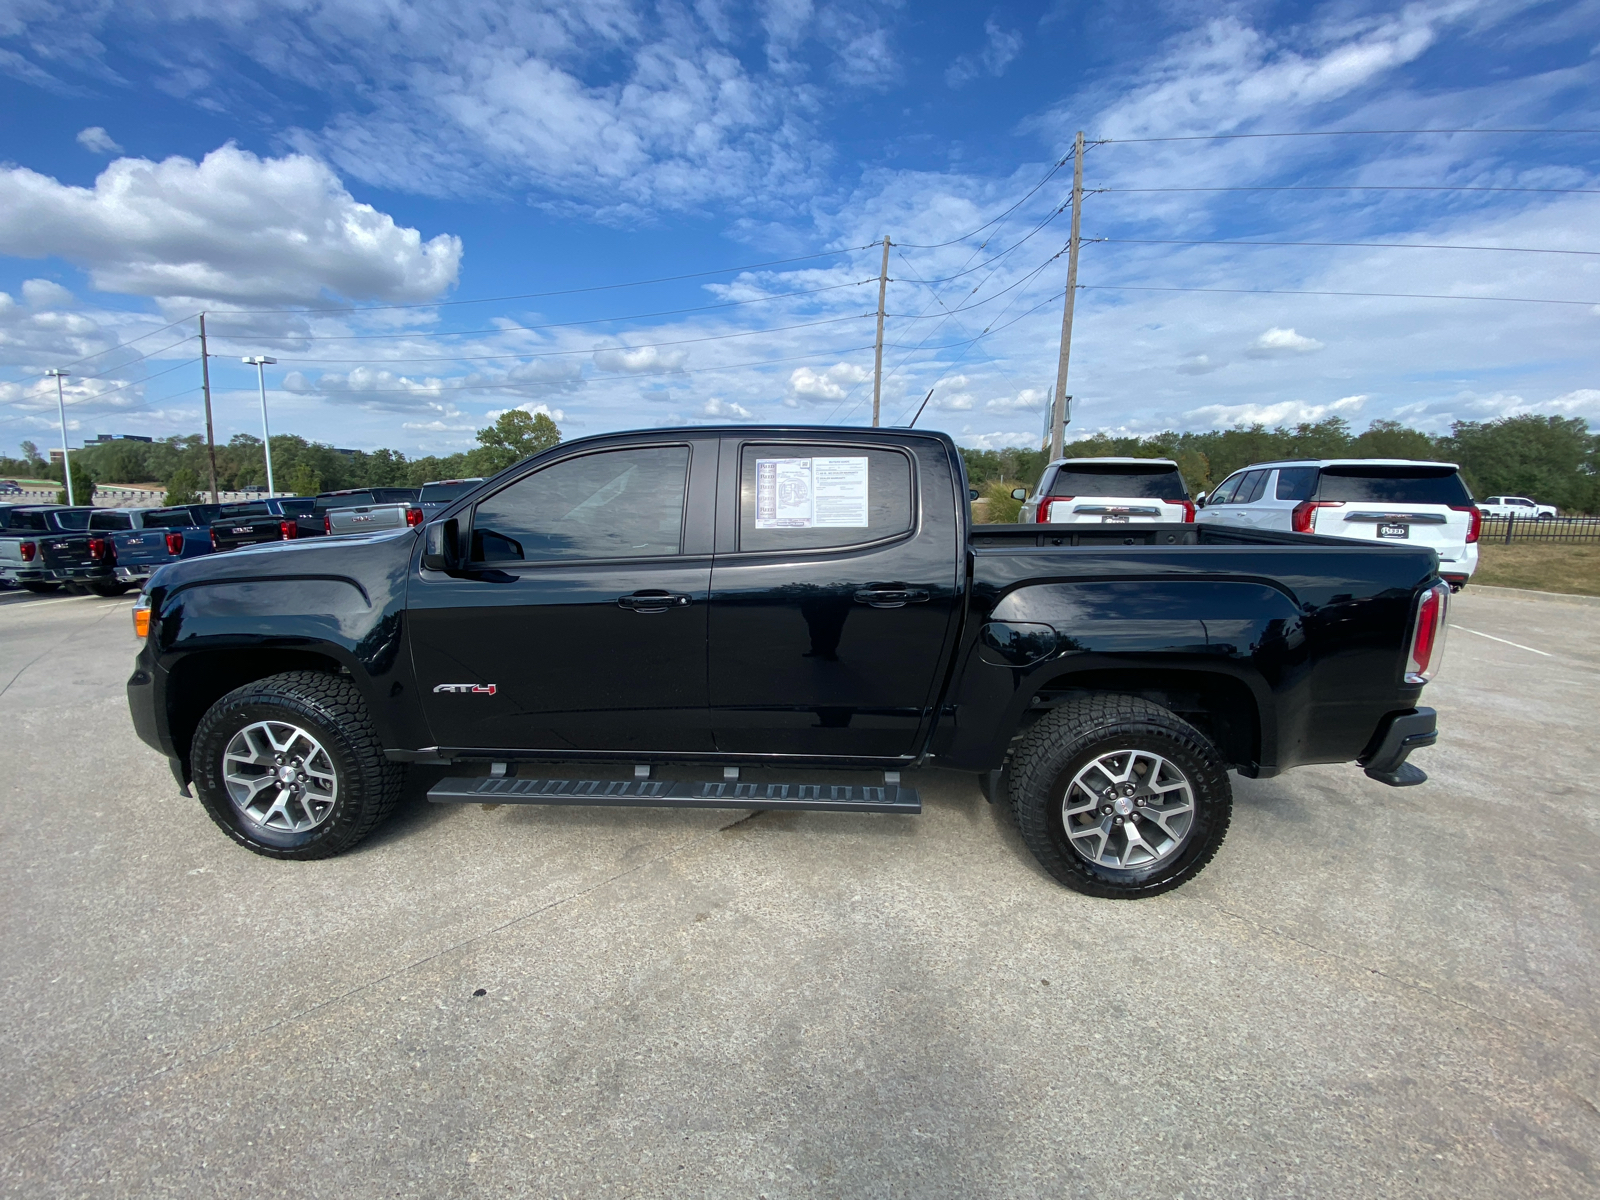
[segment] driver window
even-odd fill
[[[638,558],[680,554],[689,457],[686,446],[658,446],[608,451],[564,460],[528,475],[478,505],[473,520],[471,560],[486,563],[587,559]]]
[[[1226,504],[1231,503],[1234,492],[1243,477],[1242,473],[1230,477],[1217,487],[1213,493],[1208,499],[1208,505]]]

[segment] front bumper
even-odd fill
[[[1412,711],[1392,714],[1386,718],[1375,737],[1376,749],[1358,761],[1368,776],[1390,786],[1412,786],[1425,782],[1428,776],[1420,769],[1406,760],[1413,750],[1433,745],[1437,742],[1436,709],[1420,707]]]

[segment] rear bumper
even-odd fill
[[[42,568],[20,568],[0,567],[0,580],[19,584],[30,582],[53,582],[52,574],[49,570]]]
[[[1413,750],[1433,745],[1437,742],[1436,710],[1420,707],[1412,711],[1392,714],[1386,717],[1375,736],[1375,750],[1358,761],[1368,776],[1390,786],[1412,786],[1426,781],[1426,774],[1406,760]]]

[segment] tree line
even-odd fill
[[[311,496],[323,491],[380,486],[417,487],[429,481],[490,475],[561,441],[561,432],[549,416],[512,408],[477,434],[477,447],[453,455],[410,458],[391,449],[345,452],[291,433],[271,436],[274,482],[278,491]],[[92,494],[93,484],[154,484],[166,486],[168,503],[190,503],[202,499],[209,486],[209,462],[204,436],[194,433],[147,442],[117,441],[94,444],[71,452],[74,494],[81,501]],[[216,449],[218,490],[233,491],[266,485],[265,458],[261,438],[239,433]],[[35,443],[22,442],[23,458],[0,458],[0,475],[62,480],[60,465],[48,465]]]
[[[1341,418],[1270,429],[1260,424],[1206,432],[1164,432],[1142,437],[1094,436],[1067,444],[1067,457],[1122,456],[1171,458],[1177,462],[1192,493],[1209,492],[1233,471],[1256,462],[1296,458],[1376,457],[1454,461],[1476,497],[1503,494],[1527,496],[1570,513],[1600,513],[1600,440],[1583,419],[1527,415],[1485,422],[1457,421],[1447,435],[1435,437],[1393,421],[1375,421],[1359,435]],[[272,436],[275,481],[279,490],[307,496],[326,490],[378,486],[417,486],[433,480],[489,475],[561,441],[560,429],[548,416],[512,409],[477,433],[477,447],[454,455],[410,458],[390,448],[346,453],[290,433]],[[174,504],[205,491],[209,465],[203,436],[194,433],[150,442],[115,441],[72,451],[75,493],[83,497],[92,483],[166,485]],[[995,482],[1032,487],[1042,474],[1047,454],[1037,449],[962,450],[970,479],[977,485]],[[229,492],[266,484],[261,439],[239,433],[217,448],[218,487]],[[50,467],[33,443],[23,442],[23,458],[0,458],[0,475],[61,479],[60,467]]]
[[[1192,494],[1211,491],[1234,471],[1254,463],[1295,458],[1400,458],[1456,462],[1474,498],[1505,494],[1524,496],[1571,513],[1600,513],[1600,439],[1581,418],[1527,415],[1482,422],[1455,422],[1448,434],[1436,437],[1392,421],[1377,420],[1359,435],[1341,418],[1269,429],[1261,424],[1207,432],[1164,432],[1142,437],[1111,437],[1100,434],[1065,445],[1066,457],[1126,456],[1174,459]],[[979,486],[998,481],[1032,487],[1039,479],[1049,456],[1045,450],[1013,449],[994,451],[962,449],[970,479]],[[1008,489],[988,488],[1000,496]]]

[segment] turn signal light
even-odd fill
[[[166,547],[169,554],[176,556],[182,553],[184,542],[183,534],[179,532],[168,532],[165,536]]]
[[[1196,505],[1189,500],[1164,499],[1163,503],[1183,506],[1184,510],[1182,521],[1186,523],[1194,523],[1196,514]]]
[[[420,527],[424,522],[424,514],[419,508],[408,508],[406,514],[406,520],[408,527]]]
[[[1291,515],[1291,524],[1293,532],[1314,533],[1315,511],[1320,508],[1341,506],[1342,502],[1303,501],[1295,506]]]
[[[1465,506],[1449,506],[1455,511],[1466,512],[1469,516],[1469,525],[1466,540],[1467,544],[1477,543],[1480,537],[1483,515],[1482,511],[1475,505],[1467,505]]]
[[[284,520],[280,522],[280,531],[282,540],[293,540],[298,538],[298,522],[295,520]]]
[[[36,544],[30,541],[25,541],[20,543],[20,551],[23,562],[30,562],[34,561],[37,549]]]
[[[1073,500],[1074,496],[1046,496],[1039,499],[1036,515],[1036,523],[1049,523],[1049,511],[1051,503],[1060,502],[1065,502]]]
[[[151,615],[151,606],[149,600],[145,597],[141,596],[132,611],[134,628],[137,637],[141,639],[147,638],[149,634]]]

